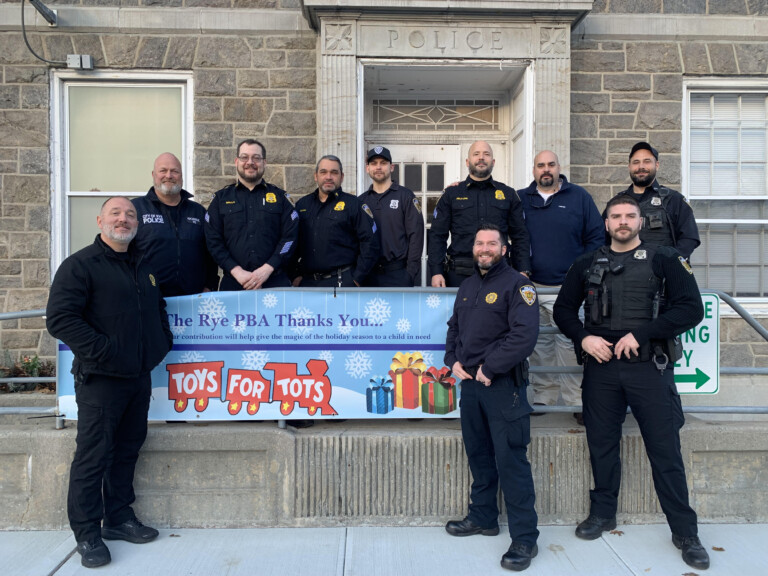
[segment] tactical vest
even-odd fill
[[[661,298],[662,280],[654,274],[651,264],[656,251],[651,247],[642,245],[626,258],[620,260],[610,253],[608,246],[604,246],[596,252],[585,279],[585,326],[588,330],[599,328],[614,330],[629,331],[646,324],[658,315]]]
[[[670,190],[665,187],[661,187],[657,190],[652,190],[652,194],[645,194],[643,200],[639,203],[643,220],[643,226],[640,232],[640,238],[643,242],[660,246],[676,246],[676,241],[674,235],[674,231],[666,208],[670,198]]]

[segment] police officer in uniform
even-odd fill
[[[643,221],[638,203],[629,195],[617,195],[606,207],[606,229],[611,238],[611,244],[577,259],[567,275],[554,307],[555,321],[563,333],[572,339],[584,368],[582,388],[583,414],[595,487],[590,492],[590,515],[576,528],[576,536],[587,540],[598,539],[602,532],[616,528],[616,511],[621,478],[620,441],[628,405],[640,428],[651,466],[656,493],[672,532],[672,540],[689,566],[702,570],[709,568],[709,558],[697,535],[697,517],[690,505],[679,435],[684,419],[680,399],[674,383],[673,365],[682,353],[676,336],[698,324],[703,317],[703,308],[698,287],[689,264],[679,252],[670,247],[655,246],[640,241],[639,234]],[[577,313],[584,301],[585,319],[583,325]]]
[[[656,179],[656,175],[659,165],[659,152],[647,142],[638,142],[632,147],[629,157],[629,171],[633,184],[619,195],[631,195],[640,205],[644,221],[640,234],[641,241],[660,246],[674,246],[688,261],[693,251],[700,245],[699,233],[693,211],[680,192],[660,185]]]
[[[361,286],[381,256],[380,241],[373,215],[369,207],[357,197],[342,191],[341,187],[344,177],[342,163],[336,156],[326,155],[318,161],[314,177],[318,187],[314,192],[300,199],[296,206],[299,217],[299,245],[297,251],[298,260],[293,285],[305,287],[348,287]]]
[[[390,151],[386,147],[377,146],[367,152],[366,170],[372,181],[371,187],[359,197],[372,211],[380,234],[382,254],[371,274],[367,277],[365,285],[379,287],[411,287],[419,282],[424,236],[424,223],[419,202],[412,191],[392,181],[393,164]]]
[[[218,268],[207,249],[204,228],[206,208],[191,200],[192,195],[182,188],[183,180],[181,164],[177,157],[170,153],[162,153],[155,161],[152,173],[153,185],[146,195],[132,200],[137,212],[138,228],[135,244],[148,261],[150,269],[156,274],[162,292],[165,297],[196,294],[206,291],[215,291],[219,285]]]
[[[446,531],[453,536],[485,535],[491,536],[499,534],[497,495],[500,480],[507,512],[512,543],[501,559],[502,567],[517,571],[525,570],[537,554],[538,529],[533,479],[526,452],[530,439],[530,407],[526,394],[527,376],[526,359],[534,348],[538,334],[539,316],[536,291],[528,279],[507,265],[505,257],[507,249],[506,238],[494,224],[482,224],[476,233],[472,249],[476,272],[459,288],[448,327],[444,362],[461,381],[461,422],[463,439],[473,480],[468,514],[464,519],[446,523]]]
[[[515,269],[526,275],[530,275],[530,245],[528,233],[525,226],[521,202],[514,189],[492,179],[491,175],[495,162],[490,144],[477,140],[471,145],[466,163],[469,173],[466,180],[446,189],[440,198],[434,211],[432,224],[428,234],[428,271],[432,287],[458,287],[461,282],[473,274],[472,248],[475,232],[479,225],[491,223],[499,227],[505,242],[511,239],[510,262]],[[447,247],[449,233],[452,243]]]
[[[224,272],[220,287],[222,291],[249,290],[290,286],[290,280],[285,270],[292,257],[298,233],[298,216],[285,191],[265,181],[263,177],[267,162],[265,146],[252,138],[238,143],[235,164],[238,177],[235,183],[218,191],[210,203],[206,217],[205,233],[210,252]]]

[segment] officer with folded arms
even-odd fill
[[[685,420],[674,380],[674,362],[682,356],[678,335],[696,326],[703,319],[703,307],[697,284],[689,264],[676,249],[642,243],[639,235],[643,221],[639,205],[630,195],[619,195],[608,202],[606,210],[606,229],[611,239],[610,244],[577,259],[568,272],[554,307],[554,318],[560,330],[574,342],[578,358],[584,365],[582,388],[583,415],[595,487],[590,492],[590,514],[576,529],[576,536],[589,541],[616,527],[616,516],[621,477],[620,442],[628,405],[639,426],[651,466],[656,493],[671,530],[673,544],[682,551],[682,558],[691,567],[702,570],[709,568],[709,555],[699,541],[696,514],[689,504],[688,489],[679,436]],[[583,302],[585,313],[583,324],[577,313]]]

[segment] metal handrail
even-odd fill
[[[715,294],[728,305],[768,343],[768,330],[764,327],[740,304],[731,296],[720,290],[701,288],[700,292]],[[768,406],[683,406],[683,412],[690,413],[768,414]],[[51,414],[56,412],[56,408],[30,407],[0,407],[0,415],[7,414]],[[719,369],[720,374],[749,375],[768,375],[768,367],[721,367]],[[532,373],[581,373],[583,368],[576,366],[531,366],[528,370]],[[34,317],[43,317],[45,313],[45,308],[25,311],[0,313],[0,321]],[[543,413],[579,412],[581,406],[537,406],[536,411]],[[55,377],[21,377],[17,378],[0,378],[0,383],[31,382],[55,382]],[[559,294],[559,288],[537,288],[538,293],[545,295],[555,295]],[[556,327],[542,326],[539,333],[561,333]],[[57,415],[57,428],[63,427],[63,416]]]

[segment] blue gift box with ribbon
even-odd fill
[[[370,380],[371,383],[366,390],[366,406],[367,412],[375,414],[385,414],[393,410],[394,406],[394,388],[390,379],[381,378],[377,381],[375,378]]]

